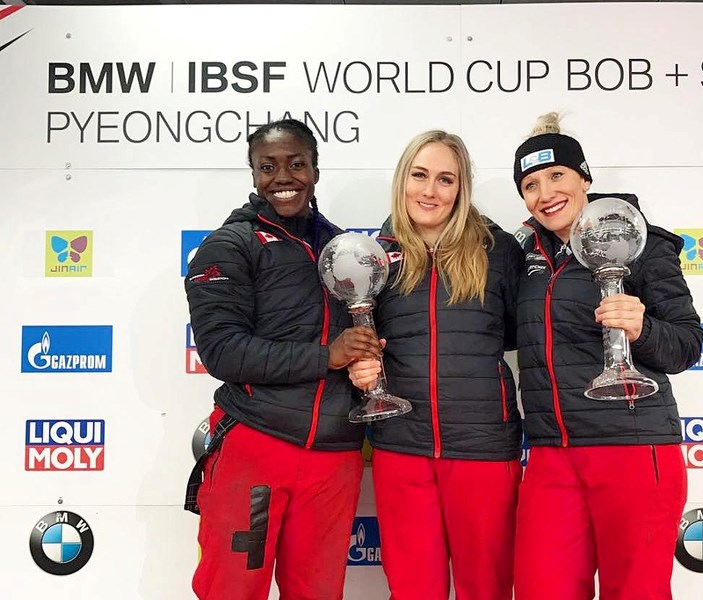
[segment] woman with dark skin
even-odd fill
[[[296,120],[281,120],[262,127],[249,137],[249,158],[256,194],[203,242],[189,266],[186,287],[194,335],[201,360],[210,374],[224,382],[215,394],[215,409],[211,417],[212,441],[203,465],[196,466],[186,507],[201,514],[199,541],[203,554],[192,584],[199,599],[265,600],[268,596],[275,561],[277,583],[283,599],[341,600],[350,532],[358,498],[362,468],[361,449],[364,427],[349,423],[347,416],[353,404],[352,389],[342,369],[356,359],[380,356],[380,345],[369,328],[352,327],[345,307],[331,299],[319,281],[316,264],[321,247],[340,231],[319,213],[314,191],[319,177],[317,143],[309,127]]]

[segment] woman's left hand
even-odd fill
[[[598,307],[595,311],[595,319],[597,323],[607,327],[623,329],[629,341],[633,342],[637,340],[642,332],[645,307],[638,297],[622,294],[617,294],[603,299]]]

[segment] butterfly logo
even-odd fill
[[[87,236],[83,235],[75,238],[69,242],[69,241],[59,236],[55,235],[51,237],[51,245],[52,249],[57,255],[57,259],[59,263],[64,263],[70,257],[71,261],[75,263],[79,262],[81,257],[79,256],[87,249],[88,240]]]
[[[692,261],[698,258],[703,259],[703,238],[698,239],[686,234],[681,234],[684,244],[683,251],[685,254],[687,260]]]

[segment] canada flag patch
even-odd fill
[[[256,231],[255,233],[257,237],[258,237],[262,244],[266,244],[272,242],[277,242],[281,241],[281,239],[269,233],[261,231]]]
[[[402,252],[398,251],[394,251],[392,252],[388,252],[387,254],[388,262],[391,264],[398,261],[402,259]]]

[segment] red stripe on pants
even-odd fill
[[[304,449],[238,423],[226,436],[220,448],[206,462],[204,480],[198,495],[201,516],[198,540],[202,549],[202,557],[193,579],[193,589],[200,600],[267,600],[275,562],[276,579],[282,598],[289,600],[341,600],[352,525],[359,493],[362,470],[361,451],[330,452]],[[257,486],[269,486],[271,490],[263,567],[247,570],[247,552],[232,552],[233,533],[250,531],[250,490]]]
[[[372,463],[374,485],[381,538],[383,569],[388,579],[392,600],[447,600],[449,595],[450,559],[457,600],[507,600],[511,599],[517,491],[522,471],[518,461],[501,462],[422,457],[374,449]]]
[[[679,445],[639,446],[557,447],[534,447],[531,451],[519,499],[515,581],[516,600],[592,600],[595,592],[594,576],[597,569],[600,600],[671,600],[670,584],[678,527],[686,499],[686,473]]]

